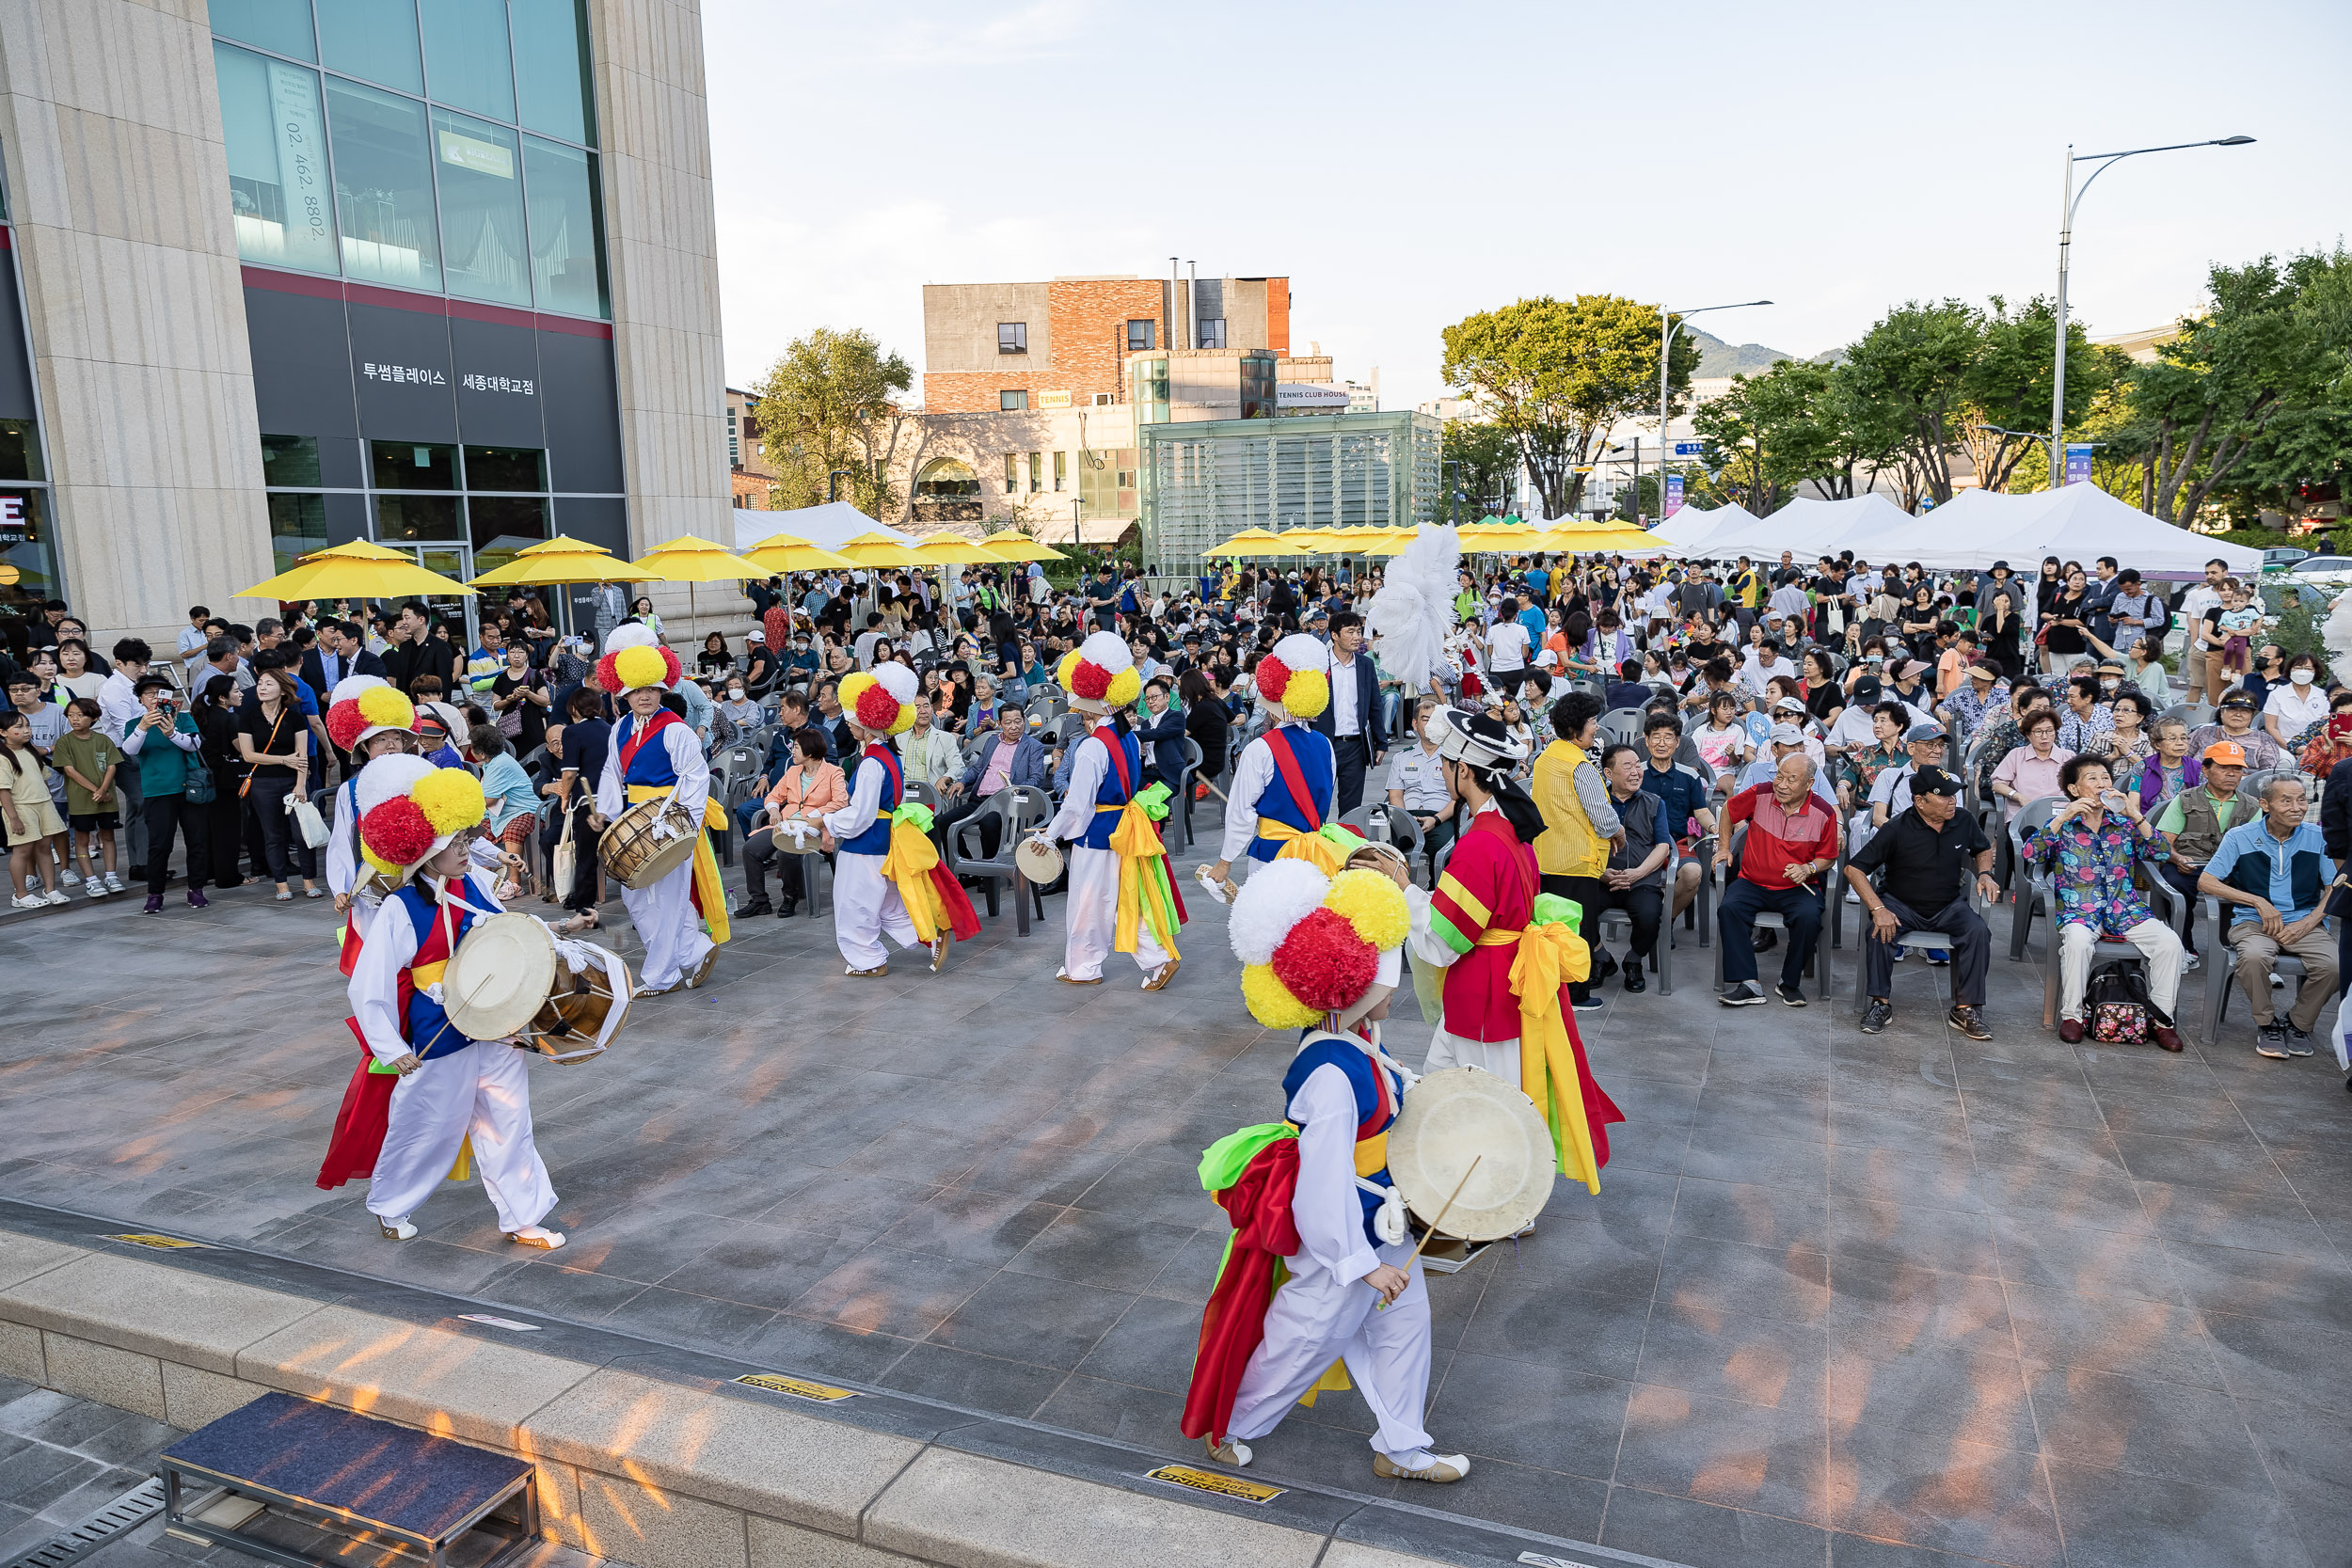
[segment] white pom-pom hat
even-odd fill
[[[1141,696],[1141,681],[1129,645],[1114,632],[1097,630],[1060,660],[1056,673],[1071,709],[1096,715],[1132,705]]]
[[[1228,925],[1230,945],[1244,964],[1269,964],[1279,942],[1299,921],[1320,905],[1330,890],[1330,879],[1313,863],[1304,860],[1276,860],[1256,865],[1234,900]]]
[[[1289,720],[1310,721],[1321,714],[1329,704],[1329,650],[1323,642],[1306,633],[1295,633],[1279,640],[1272,652],[1259,661],[1253,673],[1257,697]]]

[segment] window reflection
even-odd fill
[[[373,487],[379,490],[427,490],[451,491],[459,488],[456,463],[456,448],[452,445],[398,443],[378,440],[370,442]]]
[[[330,78],[327,90],[335,159],[335,188],[345,273],[352,277],[407,287],[438,290],[440,284],[431,170],[426,150],[424,106],[415,101]]]
[[[215,54],[221,98],[233,219],[241,258],[306,271],[333,274],[338,268],[318,78],[313,71],[215,43]]]
[[[600,318],[608,313],[607,276],[603,259],[600,199],[595,157],[578,150],[526,137],[525,153],[531,230],[532,280],[537,302],[542,309]]]
[[[501,127],[436,110],[432,117],[449,292],[485,301],[529,306],[532,287],[525,274],[526,246],[519,162],[514,134]]]

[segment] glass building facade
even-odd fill
[[[5,189],[0,189],[0,604],[26,610],[50,598],[62,596],[63,587],[55,538],[55,512],[15,246],[15,232]]]
[[[1148,570],[1189,577],[1209,547],[1248,528],[1406,527],[1436,519],[1438,509],[1441,425],[1434,417],[1409,412],[1146,424],[1141,425],[1142,549]]]

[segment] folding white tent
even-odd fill
[[[1782,551],[1791,552],[1799,562],[1808,565],[1821,554],[1851,546],[1866,559],[1881,559],[1876,540],[1896,533],[1915,521],[1881,495],[1871,493],[1848,499],[1833,501],[1801,498],[1747,528],[1710,534],[1697,552],[1719,559],[1746,555],[1776,562]],[[1854,543],[1857,538],[1872,542],[1869,549]]]
[[[1707,510],[1686,506],[1649,531],[1673,545],[1685,556],[1706,554],[1709,539],[1754,527],[1760,520],[1736,503]]]
[[[2166,523],[2088,483],[2021,496],[1981,494],[1964,513],[1960,511],[1964,496],[1930,514],[1937,559],[1917,555],[1922,563],[1943,569],[1985,569],[1995,560],[2008,560],[2020,576],[2032,577],[2044,555],[2090,564],[2105,554],[2148,577],[2193,578],[2201,575],[2205,561],[2220,558],[2233,573],[2260,573],[2262,551],[2228,543]]]

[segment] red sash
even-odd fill
[[[1107,752],[1111,768],[1116,771],[1125,797],[1129,800],[1134,799],[1135,789],[1129,772],[1120,738],[1113,726],[1105,722],[1094,732],[1096,737],[1102,740]]]
[[[665,708],[660,710],[641,726],[632,726],[632,733],[620,746],[620,768],[625,772],[638,752],[646,740],[670,724],[679,722],[678,716]]]
[[[1282,736],[1279,727],[1266,732],[1265,738],[1280,777],[1300,815],[1307,823],[1310,833],[1320,830],[1322,819],[1286,737]]]
[[[891,799],[879,804],[878,812],[885,816],[903,800],[904,789],[902,770],[898,759],[887,745],[870,742],[862,754],[878,761],[882,765],[889,781]]]
[[[388,1129],[389,1101],[399,1077],[369,1070],[375,1059],[355,1018],[345,1020],[360,1047],[360,1059],[348,1084],[315,1185],[327,1190],[371,1176]],[[451,956],[451,926],[446,903],[437,903],[435,916],[409,965],[398,976],[395,1012],[404,1040],[408,1037],[408,1005],[415,992],[412,973],[414,966],[444,961]],[[410,918],[395,895],[377,911],[376,921]]]

